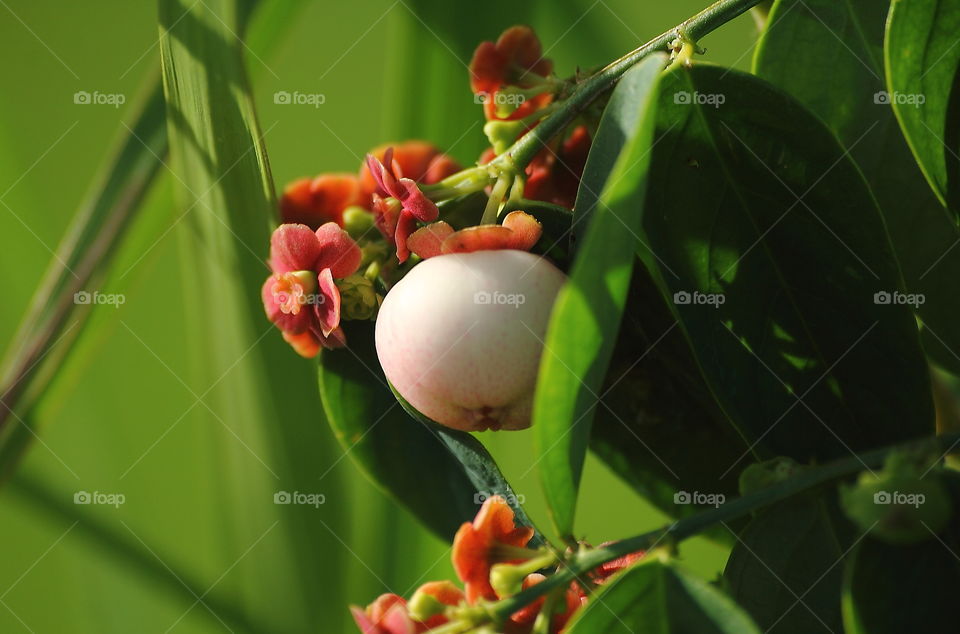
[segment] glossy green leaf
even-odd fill
[[[534,401],[533,420],[537,441],[537,450],[545,491],[558,532],[565,537],[572,535],[577,491],[590,435],[591,422],[616,339],[634,265],[642,202],[645,194],[647,162],[653,127],[653,104],[656,83],[664,65],[663,56],[653,56],[625,75],[618,85],[611,100],[614,108],[601,127],[633,130],[630,138],[618,144],[619,135],[601,132],[590,153],[602,152],[601,161],[609,162],[607,152],[618,157],[604,181],[589,184],[602,192],[567,283],[556,300],[546,337]],[[634,124],[620,122],[624,118],[634,119]]]
[[[463,522],[472,520],[485,496],[500,494],[515,507],[520,522],[530,523],[518,503],[518,499],[485,449],[471,435],[443,429],[428,419],[417,419],[408,414],[387,383],[376,355],[373,323],[355,322],[348,324],[349,349],[323,352],[320,359],[320,388],[326,416],[345,452],[371,480],[410,509],[420,520],[443,539],[450,540]]]
[[[570,634],[613,634],[637,632],[656,634],[750,634],[762,631],[751,621],[749,616],[728,597],[712,586],[670,565],[655,560],[634,566],[606,583],[565,629]]]
[[[844,562],[842,607],[844,630],[849,634],[891,634],[910,631],[951,631],[956,620],[956,590],[960,585],[960,516],[954,515],[949,524],[936,535],[931,529],[929,538],[918,543],[903,545],[868,536],[862,538]],[[942,476],[956,505],[960,497],[960,477],[956,471],[942,471]]]
[[[531,548],[545,543],[542,535],[536,528],[524,509],[521,502],[523,498],[517,495],[500,470],[494,459],[481,442],[469,433],[456,430],[443,426],[428,418],[411,405],[390,385],[394,396],[408,415],[419,422],[441,440],[448,450],[460,464],[463,471],[475,489],[474,499],[475,503],[480,503],[488,497],[501,496],[515,513],[515,522],[535,528],[534,537],[531,541]]]
[[[889,92],[888,97],[917,160],[938,198],[956,214],[960,212],[960,179],[960,138],[957,125],[960,120],[960,104],[957,93],[960,64],[960,50],[957,46],[957,35],[960,30],[960,3],[956,0],[893,0],[886,33],[885,54]]]
[[[720,405],[756,451],[800,459],[827,458],[932,432],[933,422],[929,380],[913,316],[905,305],[883,303],[888,294],[903,293],[899,273],[878,209],[859,173],[830,132],[800,104],[753,76],[708,65],[670,71],[661,85],[657,129],[642,236],[651,249],[639,252],[667,298]]]
[[[928,185],[898,126],[884,76],[883,47],[885,24],[889,3],[872,0],[855,0],[839,3],[828,0],[781,0],[775,6],[755,56],[754,69],[758,75],[790,93],[819,116],[837,136],[860,167],[882,211],[909,292],[922,294],[925,300],[916,311],[923,323],[926,350],[942,365],[960,373],[960,325],[954,316],[960,311],[960,295],[952,291],[956,279],[960,278],[960,251],[953,249],[960,236],[956,225]]]
[[[841,631],[840,602],[841,567],[836,564],[843,554],[833,525],[823,502],[812,496],[803,496],[780,503],[762,511],[738,536],[724,572],[724,577],[729,593],[754,619],[767,632],[786,634],[806,634]]]

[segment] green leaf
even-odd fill
[[[890,101],[917,161],[938,198],[956,214],[960,212],[958,185],[960,177],[960,139],[957,125],[960,120],[960,102],[957,97],[960,63],[960,49],[956,45],[960,24],[960,2],[956,0],[893,0],[886,33],[885,54]]]
[[[804,634],[841,631],[840,605],[841,568],[837,563],[842,555],[837,536],[822,501],[812,496],[803,496],[777,504],[764,510],[739,534],[724,571],[724,578],[730,594],[755,620],[764,631],[782,634]]]
[[[927,351],[941,364],[960,374],[960,360],[953,351],[960,350],[960,326],[954,316],[960,311],[960,297],[952,290],[956,279],[960,278],[960,252],[953,249],[960,236],[956,225],[928,185],[913,156],[897,122],[884,78],[883,41],[888,3],[871,0],[855,0],[839,3],[828,0],[780,0],[775,6],[753,62],[756,74],[790,93],[819,116],[836,135],[860,167],[882,211],[909,292],[922,294],[926,300],[916,311],[923,323]]]
[[[929,380],[914,321],[907,306],[881,303],[885,293],[902,292],[899,273],[879,212],[855,165],[848,159],[830,131],[798,103],[753,76],[708,65],[670,71],[661,85],[657,130],[642,236],[651,249],[640,253],[667,298],[721,407],[757,452],[805,460],[828,458],[933,432],[933,418]]]
[[[469,434],[448,430],[425,418],[392,392],[381,370],[374,344],[374,325],[368,322],[352,322],[347,326],[349,349],[323,352],[320,359],[320,388],[326,416],[345,452],[372,481],[410,509],[421,521],[442,538],[449,541],[463,522],[472,520],[485,496],[501,495],[512,505],[520,523],[531,525],[516,496],[483,446]]]
[[[896,545],[868,536],[862,539],[845,563],[842,605],[844,631],[850,634],[891,634],[914,631],[952,631],[956,618],[956,590],[960,584],[960,516],[954,515],[949,525],[937,535],[932,530],[928,540],[910,545]],[[956,508],[960,502],[960,474],[947,469],[943,474]]]
[[[707,634],[711,633],[748,634],[761,631],[733,601],[712,586],[669,565],[651,560],[632,567],[605,584],[586,606],[577,615],[566,629],[569,634],[608,634],[636,632],[672,634]]]
[[[634,264],[653,124],[653,101],[656,83],[664,66],[664,57],[657,54],[628,72],[617,86],[593,148],[588,162],[609,162],[612,169],[602,183],[591,183],[602,193],[568,281],[557,297],[546,337],[533,407],[533,424],[536,431],[537,448],[545,492],[557,530],[564,538],[572,535],[577,492],[590,434],[591,422],[616,339]],[[621,139],[616,132],[603,132],[611,127],[620,132],[631,130],[630,139]],[[608,159],[611,154],[617,157],[615,164]]]
[[[704,507],[697,504],[677,504],[674,495],[680,492],[721,494],[731,498],[737,495],[737,473],[729,469],[747,450],[747,446],[718,407],[703,378],[681,329],[646,269],[640,265],[635,269],[622,324],[603,390],[604,407],[597,409],[590,440],[591,448],[609,467],[649,501],[671,517],[679,518],[693,514]],[[726,542],[732,541],[730,532],[720,526],[711,536]]]

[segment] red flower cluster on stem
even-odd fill
[[[452,559],[455,570],[465,589],[461,590],[449,581],[427,583],[417,590],[409,602],[395,594],[383,594],[364,609],[352,606],[351,611],[362,634],[419,634],[458,620],[469,626],[475,606],[505,598],[544,581],[548,577],[536,571],[556,563],[556,557],[550,551],[529,549],[528,545],[534,533],[532,528],[516,525],[513,511],[503,498],[494,495],[486,500],[474,520],[463,524],[454,538]],[[549,596],[540,598],[511,615],[503,627],[508,634],[529,634],[543,611],[549,608],[549,632],[554,633],[562,632],[575,611],[588,601],[588,596],[580,584],[575,582]],[[591,575],[591,583],[602,584],[613,574],[643,557],[642,553],[635,553],[604,565]]]

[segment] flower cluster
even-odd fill
[[[563,90],[563,83],[551,77],[552,61],[541,56],[542,45],[530,27],[515,26],[506,30],[496,42],[483,42],[476,50],[470,66],[472,90],[483,100],[485,117],[491,122],[486,129],[493,145],[480,156],[480,164],[489,163],[499,152],[498,144],[514,140],[534,127],[553,101],[557,91]],[[524,194],[527,199],[549,202],[567,208],[573,207],[592,138],[587,125],[581,123],[573,126],[555,142],[541,150],[525,169],[526,183]],[[495,123],[504,121],[515,123],[511,125]]]
[[[540,200],[572,209],[591,140],[588,125],[579,120],[543,148],[526,166],[514,165],[508,160],[492,162],[494,154],[534,129],[572,82],[554,77],[552,61],[543,57],[541,42],[529,27],[515,26],[506,30],[496,42],[484,42],[477,48],[470,66],[470,86],[484,105],[487,135],[493,145],[472,168],[463,169],[455,160],[428,142],[416,140],[380,146],[370,151],[356,173],[331,173],[295,180],[285,188],[280,201],[281,226],[273,234],[269,264],[272,273],[261,289],[265,312],[299,354],[313,358],[321,349],[346,346],[346,336],[340,321],[376,318],[384,293],[409,269],[398,268],[415,254],[420,260],[446,254],[503,249],[531,251],[540,239],[543,229],[534,216],[517,209],[500,217],[508,194],[511,200]],[[485,190],[489,198],[483,217],[442,219],[438,203]]]
[[[557,556],[550,550],[528,548],[534,529],[516,525],[513,511],[501,496],[487,498],[474,520],[463,524],[454,538],[452,558],[455,571],[464,586],[462,590],[449,581],[430,582],[420,587],[408,601],[395,594],[383,594],[364,609],[351,607],[354,619],[363,634],[417,634],[456,624],[463,626],[454,631],[470,631],[482,625],[488,617],[484,605],[513,595],[548,579],[541,571],[557,564]],[[574,582],[540,598],[512,614],[501,629],[512,634],[528,634],[537,626],[537,632],[561,633],[575,611],[588,602],[589,595],[583,584]],[[640,552],[609,562],[591,573],[585,585],[600,585],[617,572],[636,562],[644,555]]]

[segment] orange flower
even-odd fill
[[[475,95],[482,95],[486,119],[499,119],[496,113],[497,92],[504,86],[531,87],[552,73],[552,61],[543,57],[541,43],[533,30],[526,26],[513,26],[504,31],[495,43],[487,41],[480,44],[475,51],[469,67],[471,88]],[[547,105],[553,97],[548,93],[542,93],[524,102],[506,119],[510,120],[522,118]]]
[[[393,170],[398,178],[408,178],[417,183],[426,184],[434,184],[462,169],[457,162],[430,143],[418,140],[410,140],[400,143],[390,143],[379,146],[368,153],[380,161],[384,161],[387,150],[393,148],[393,164],[385,167]],[[361,193],[368,198],[377,192],[378,184],[365,161],[361,168],[359,176]]]
[[[362,193],[359,179],[352,174],[333,173],[335,174],[322,174],[313,179],[305,178],[296,180],[287,185],[281,198],[280,207],[282,222],[304,224],[315,230],[327,222],[335,222],[339,225],[343,225],[343,210],[354,205],[369,207],[370,195]]]
[[[355,621],[363,634],[420,634],[449,622],[443,613],[432,614],[423,620],[417,620],[411,615],[408,603],[401,597],[395,594],[383,594],[365,609],[354,606],[350,608]],[[449,581],[438,581],[425,583],[416,591],[410,605],[418,601],[418,597],[431,597],[442,606],[457,606],[464,598],[463,592]]]
[[[511,249],[529,251],[537,242],[542,234],[542,226],[536,219],[522,211],[516,210],[507,214],[500,226],[494,224],[473,226],[457,231],[444,221],[435,222],[419,229],[408,237],[407,243],[408,249],[424,259],[443,254],[456,253],[467,253],[486,250]]]
[[[591,143],[590,135],[586,127],[581,125],[575,128],[556,153],[548,149],[542,150],[527,167],[526,172],[528,176],[524,194],[528,198],[552,203],[569,209],[573,209]]]
[[[550,633],[560,633],[576,610],[587,601],[586,597],[575,583],[565,590],[563,597],[564,604],[554,606],[554,613],[551,619]],[[541,597],[510,616],[508,624],[508,630],[519,632],[528,631],[533,625],[545,602],[545,597]],[[534,573],[527,576],[523,583],[523,589],[525,590],[545,580],[545,575]]]
[[[454,567],[459,577],[465,584],[467,600],[472,603],[479,598],[494,600],[498,598],[490,583],[490,568],[495,563],[519,563],[526,559],[522,551],[534,534],[533,528],[515,526],[513,511],[502,497],[494,496],[486,499],[474,520],[463,524],[454,538],[452,559]]]

